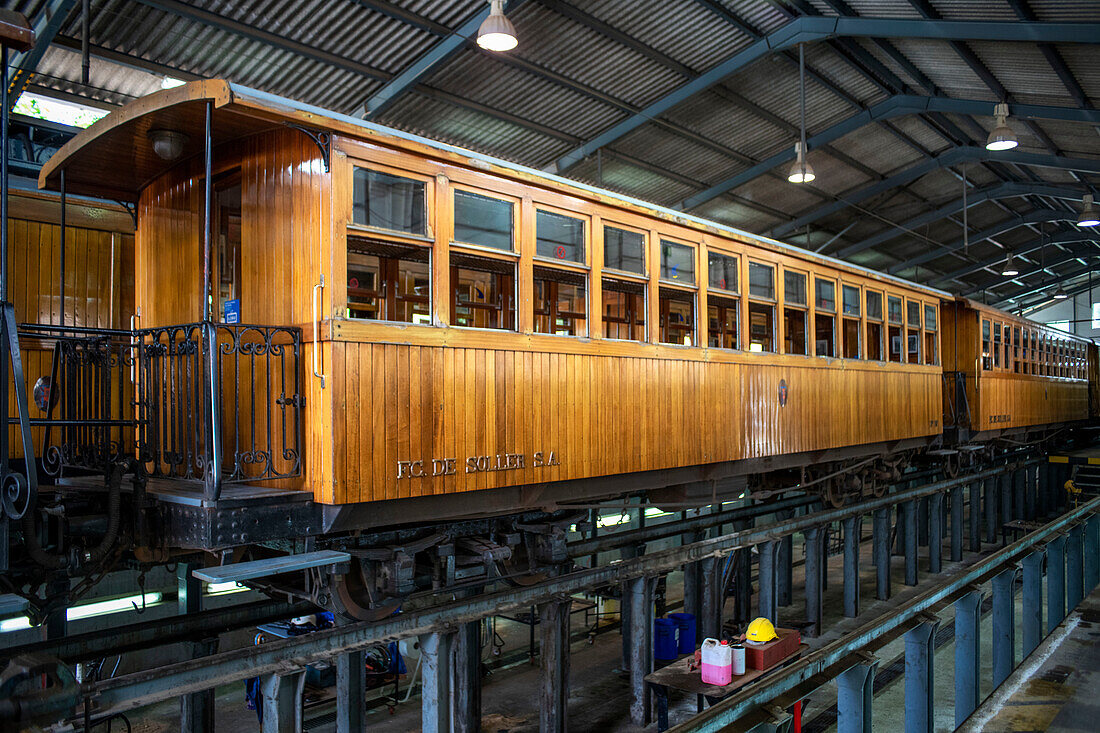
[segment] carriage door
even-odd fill
[[[216,267],[212,309],[214,320],[226,323],[241,323],[241,216],[242,204],[240,171],[235,171],[219,180],[215,180],[214,195],[215,206],[214,232],[216,243]]]

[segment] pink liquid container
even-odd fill
[[[709,638],[703,641],[701,652],[701,676],[704,683],[721,686],[730,684],[732,680],[732,650],[725,640],[720,642],[716,639]]]

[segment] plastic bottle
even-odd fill
[[[731,648],[725,640],[720,642],[716,639],[710,638],[703,641],[701,652],[701,676],[704,683],[721,686],[728,685],[732,680],[732,663]]]
[[[737,676],[745,675],[746,670],[746,652],[745,647],[741,644],[736,644],[731,647],[732,653],[732,675]]]

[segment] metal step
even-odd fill
[[[226,565],[210,568],[195,569],[192,573],[194,577],[212,583],[238,582],[317,567],[347,563],[351,560],[347,552],[324,550],[312,552]]]

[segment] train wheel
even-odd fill
[[[534,585],[545,580],[549,576],[544,572],[532,571],[525,542],[512,548],[511,557],[498,563],[498,567],[503,578],[508,584],[520,587]]]
[[[362,562],[357,558],[353,558],[349,573],[334,579],[332,604],[334,609],[350,619],[358,621],[379,621],[392,615],[399,610],[401,604],[399,599],[373,600],[364,578]]]
[[[845,493],[843,481],[836,478],[825,481],[825,497],[833,508],[840,508],[844,506],[847,498]]]

